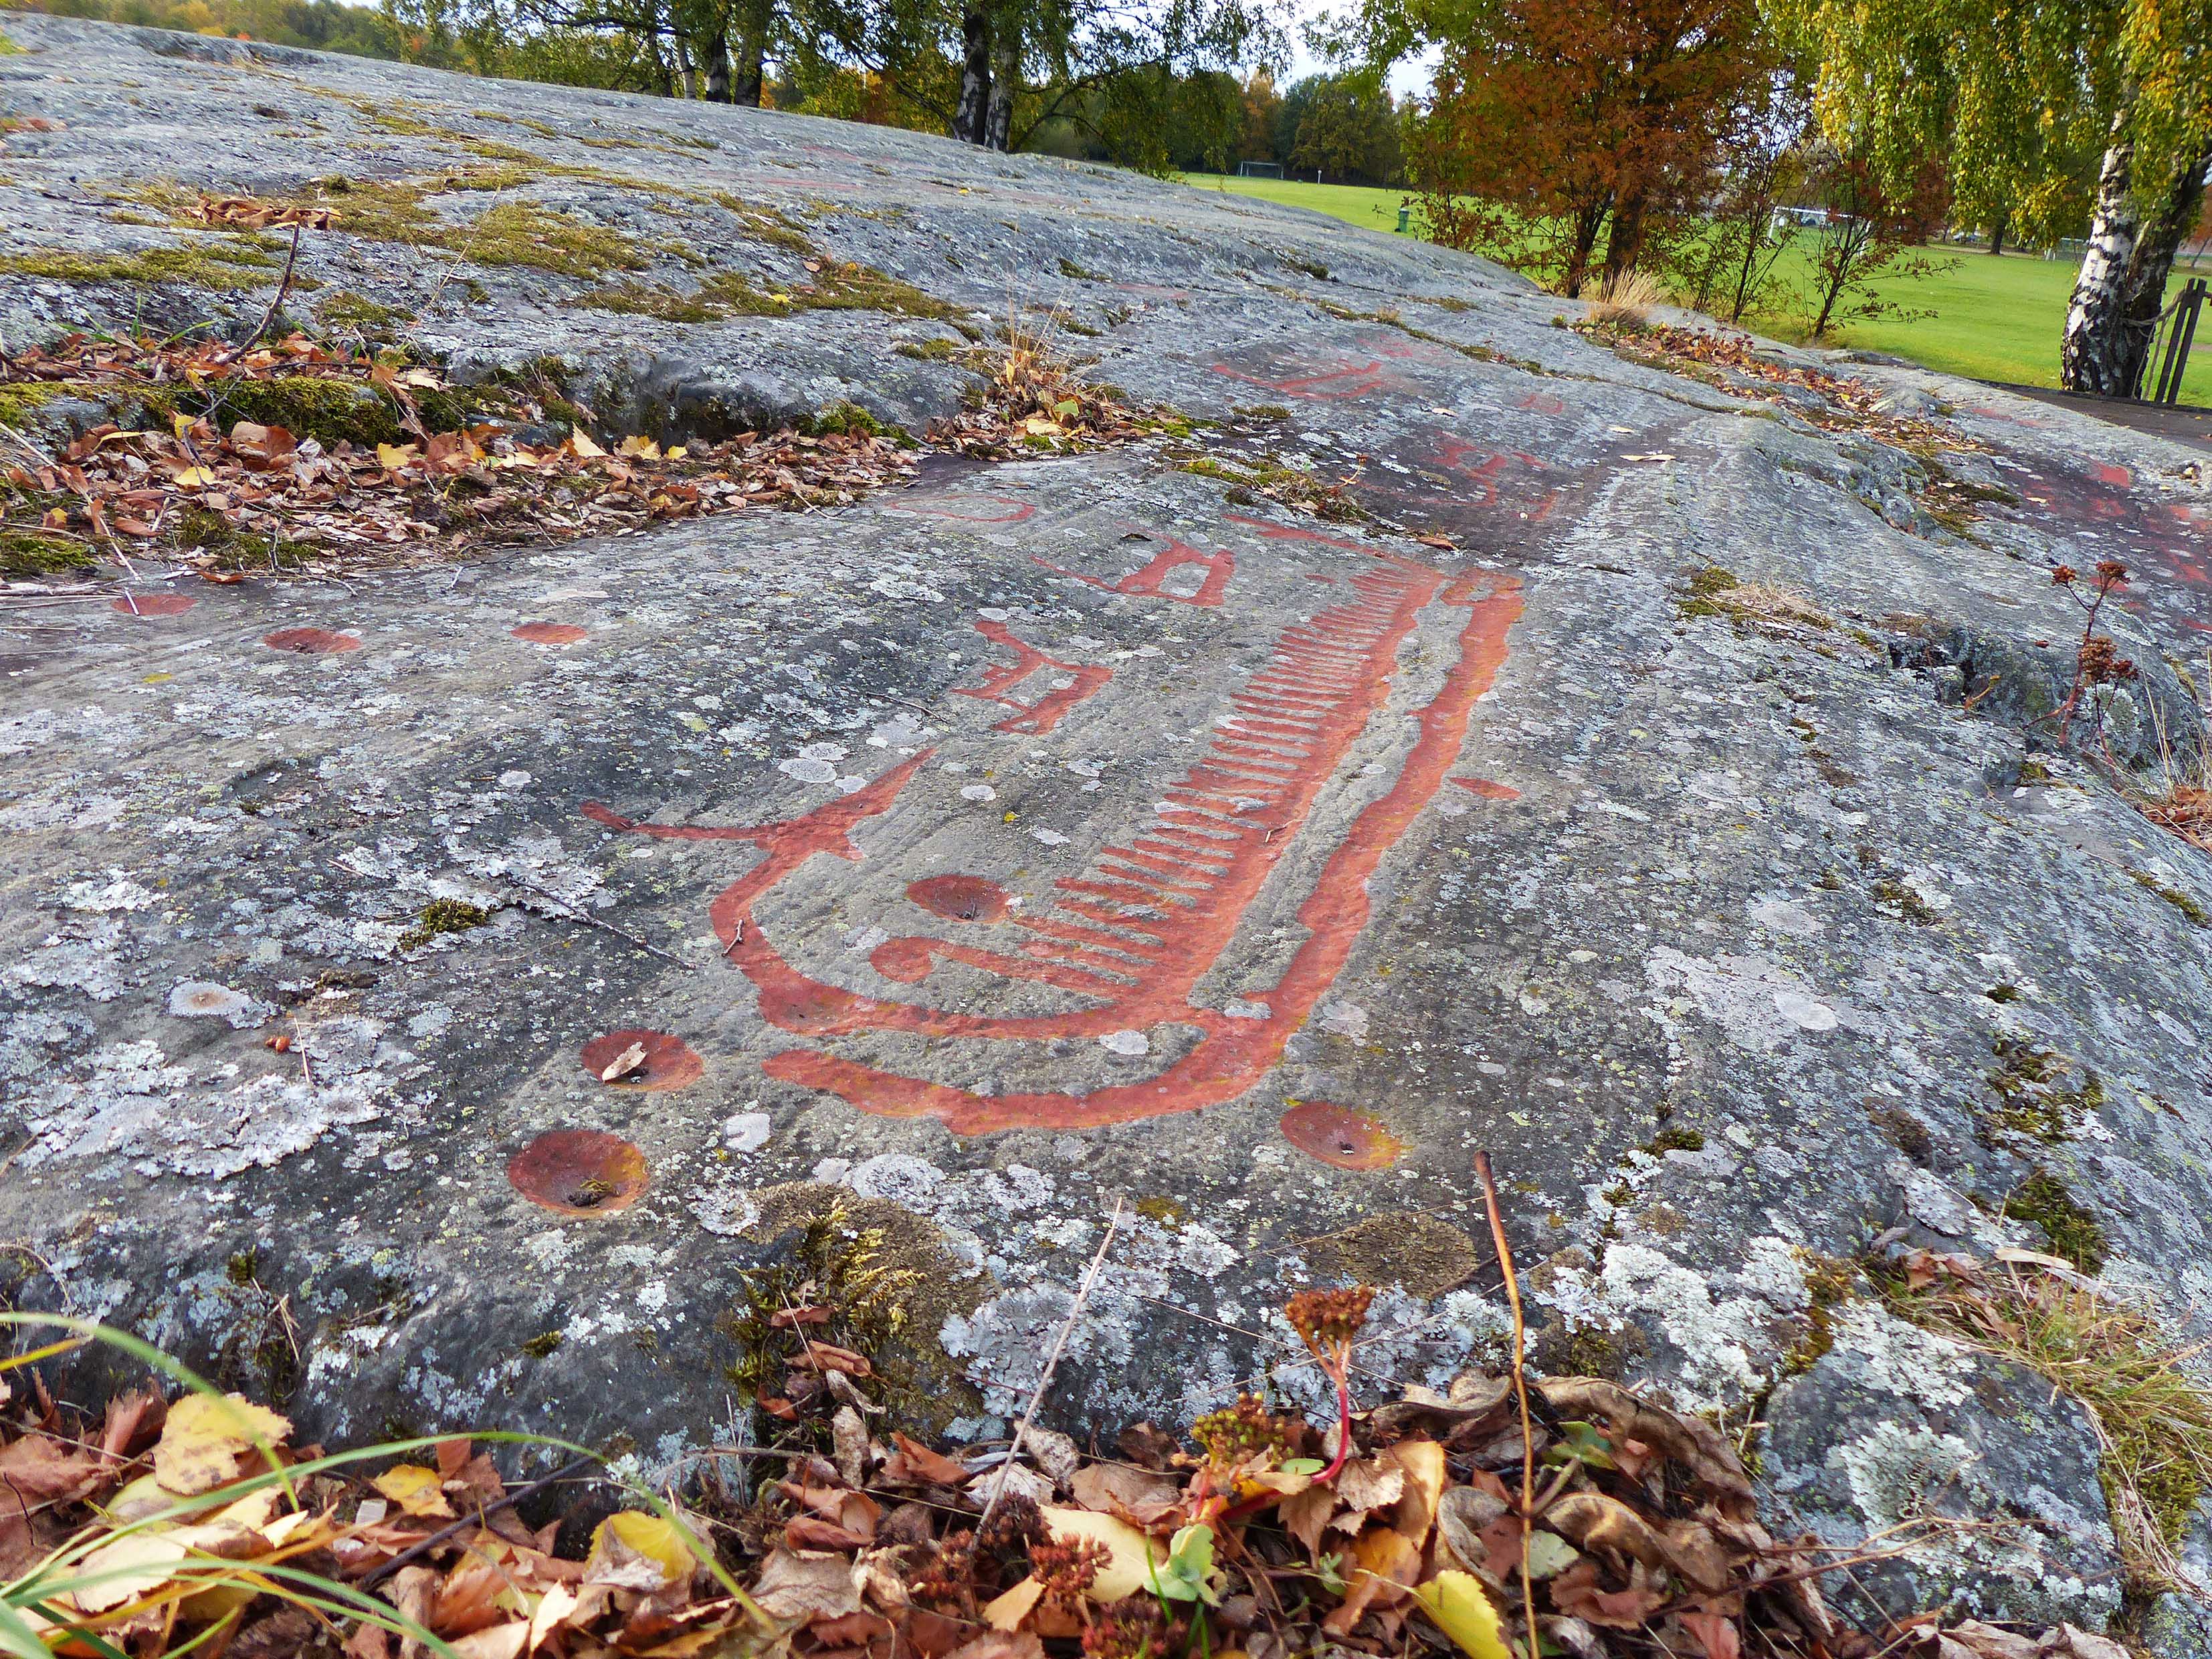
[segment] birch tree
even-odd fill
[[[1820,63],[1816,106],[1824,131],[1838,151],[1870,156],[1887,184],[1901,188],[1934,156],[1946,161],[1960,217],[2027,241],[2055,242],[2087,222],[2087,242],[2057,346],[2063,385],[2074,391],[2126,397],[2138,391],[2176,252],[2201,208],[2212,153],[2212,0],[1766,0],[1771,18]],[[2085,199],[2081,183],[2094,157],[2094,191]]]

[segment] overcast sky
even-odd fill
[[[1329,67],[1307,46],[1303,33],[1309,23],[1343,8],[1343,0],[1288,0],[1287,25],[1292,45],[1292,62],[1283,85]],[[1432,48],[1414,59],[1395,65],[1389,76],[1391,90],[1400,97],[1427,92],[1437,54]]]

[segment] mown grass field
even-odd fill
[[[1980,379],[2048,386],[2058,384],[2058,338],[2076,267],[2072,260],[1931,248],[1925,252],[1936,271],[1918,278],[1893,278],[1877,284],[1882,297],[1926,316],[1856,322],[1830,332],[1835,343],[1890,353],[1942,370]],[[1364,229],[1394,233],[1402,191],[1292,180],[1190,175],[1183,182],[1198,189],[1219,189],[1320,211]],[[2185,402],[2212,406],[2212,315],[2207,315],[2184,387]],[[1779,338],[1801,337],[1802,328],[1789,317],[1770,315],[1747,319],[1757,331]],[[1785,275],[1802,277],[1807,257],[1795,250],[1785,257]]]

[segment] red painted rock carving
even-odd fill
[[[703,1061],[681,1039],[669,1034],[646,1030],[626,1030],[607,1033],[586,1044],[580,1055],[582,1064],[593,1078],[610,1082],[615,1086],[661,1091],[680,1088],[697,1080],[703,1073]],[[643,1048],[643,1065],[614,1079],[606,1079],[604,1073],[634,1047]]]
[[[953,695],[993,702],[1018,711],[992,727],[1000,732],[1042,735],[1051,732],[1068,711],[1091,696],[1112,678],[1111,670],[1101,665],[1079,665],[1060,661],[1016,638],[1006,624],[984,618],[974,624],[980,634],[1016,653],[1015,664],[988,668],[981,688],[955,688]],[[1024,703],[1010,693],[1012,687],[1045,668],[1069,677],[1053,684],[1033,702]]]
[[[1455,775],[1449,781],[1468,792],[1486,799],[1512,800],[1520,799],[1520,791],[1512,786],[1485,778],[1464,775]]]
[[[1170,537],[1164,550],[1136,571],[1114,582],[1052,563],[1040,556],[1033,556],[1033,562],[1106,592],[1137,596],[1155,596],[1201,608],[1219,608],[1237,566],[1234,552],[1224,550],[1208,554]],[[1188,593],[1169,590],[1164,584],[1171,574],[1188,565],[1201,568],[1206,574],[1194,591]]]
[[[640,1148],[617,1136],[591,1130],[554,1130],[539,1135],[513,1157],[507,1169],[511,1185],[526,1198],[548,1210],[570,1216],[605,1215],[628,1208],[645,1192],[647,1164]]]
[[[1378,359],[1362,363],[1344,361],[1306,373],[1277,374],[1249,373],[1225,361],[1210,365],[1211,372],[1289,398],[1322,401],[1342,401],[1363,398],[1379,391],[1403,392],[1408,388]]]
[[[1281,1117],[1279,1129],[1291,1145],[1321,1162],[1347,1170],[1370,1170],[1391,1167],[1402,1154],[1405,1144],[1370,1115],[1329,1102],[1316,1101],[1294,1103]]]
[[[299,627],[279,630],[264,636],[262,643],[271,648],[301,654],[332,654],[351,652],[361,648],[362,641],[356,636],[314,627]]]
[[[512,637],[529,642],[539,644],[564,645],[578,642],[588,637],[589,630],[583,626],[543,621],[535,621],[520,624],[511,630]]]
[[[166,617],[181,614],[194,608],[198,602],[193,596],[173,593],[126,594],[112,601],[111,609],[120,614],[146,617]]]
[[[712,902],[708,914],[728,960],[753,983],[765,1019],[819,1046],[856,1033],[1029,1043],[1100,1039],[1125,1058],[1157,1047],[1167,1058],[1146,1078],[1074,1091],[973,1091],[809,1046],[787,1048],[765,1062],[769,1076],[836,1094],[877,1115],[938,1116],[957,1133],[1097,1126],[1183,1112],[1237,1098],[1263,1079],[1344,969],[1370,915],[1368,880],[1452,774],[1477,700],[1492,684],[1522,602],[1517,580],[1489,571],[1457,578],[1411,560],[1359,546],[1365,562],[1346,572],[1347,593],[1284,629],[1203,751],[1127,836],[1094,854],[1085,873],[1056,881],[1051,902],[1019,908],[980,877],[933,876],[908,888],[909,900],[953,926],[878,942],[869,961],[894,983],[915,984],[950,963],[1062,1006],[1047,1012],[984,1014],[847,989],[799,968],[757,913],[760,902],[817,855],[861,860],[861,826],[893,811],[934,750],[904,760],[860,789],[783,823],[728,827],[659,825],[629,819],[593,802],[583,812],[606,827],[663,838],[750,842],[762,856]],[[1353,746],[1378,721],[1398,732],[1395,776],[1364,787],[1359,804],[1316,817],[1322,791],[1359,775]],[[1294,916],[1304,936],[1284,956],[1237,975],[1231,954],[1249,913],[1265,894],[1270,917]],[[1424,670],[1425,702],[1389,707],[1401,648],[1426,616],[1446,643]],[[1319,533],[1267,526],[1282,539],[1328,541]]]

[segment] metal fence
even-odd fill
[[[2147,400],[2161,404],[2177,404],[2208,292],[2207,278],[2191,277],[2159,319],[2144,364],[2144,385],[2148,386],[2152,371],[2157,370],[2155,390],[2148,393]],[[2137,387],[2137,397],[2145,396],[2143,386]]]

